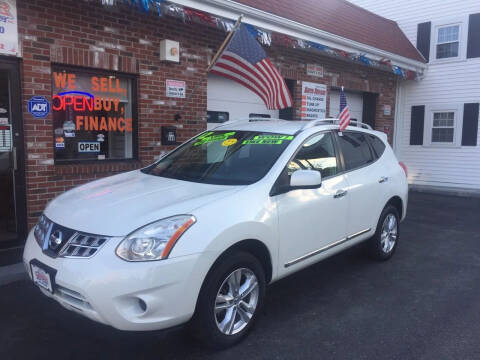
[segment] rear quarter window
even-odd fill
[[[368,135],[368,138],[374,150],[376,157],[379,158],[382,156],[385,150],[386,146],[383,141],[378,138],[377,136],[373,135]]]
[[[340,136],[338,138],[340,147],[342,151],[345,164],[345,170],[347,171],[362,167],[372,163],[376,160],[367,139],[367,134],[362,133],[358,132],[345,132]]]

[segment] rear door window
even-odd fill
[[[377,136],[373,135],[368,135],[368,138],[374,150],[376,157],[379,158],[383,155],[384,152],[386,147],[383,141],[378,138]]]
[[[342,151],[345,164],[345,170],[347,171],[362,167],[372,163],[376,160],[375,159],[370,146],[367,139],[367,135],[363,133],[357,132],[343,132],[341,136],[338,136],[339,142],[340,147]]]

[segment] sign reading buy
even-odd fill
[[[64,72],[53,72],[54,88],[63,90],[52,97],[52,107],[53,111],[67,112],[73,112],[74,116],[76,131],[109,131],[132,132],[132,118],[125,116],[125,108],[120,97],[127,97],[127,89],[122,87],[119,78],[93,76],[88,79],[87,89],[84,81],[81,87],[77,85],[77,79],[76,74]]]

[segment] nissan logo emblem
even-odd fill
[[[62,243],[63,239],[63,235],[61,231],[59,230],[55,230],[51,235],[49,241],[49,246],[54,250],[58,248]]]

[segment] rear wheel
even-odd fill
[[[368,241],[368,247],[369,255],[374,259],[382,261],[387,260],[393,256],[397,246],[399,238],[399,215],[397,209],[391,205],[387,205],[382,212],[374,236]]]
[[[266,284],[264,271],[257,258],[247,252],[237,252],[224,256],[208,274],[200,293],[195,313],[191,323],[192,335],[208,346],[215,348],[224,348],[232,345],[243,339],[251,329],[263,304]]]

